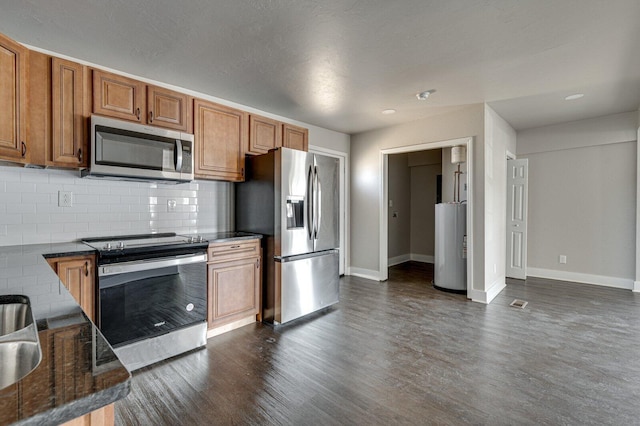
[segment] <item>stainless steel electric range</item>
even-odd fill
[[[97,325],[124,365],[131,371],[197,348],[206,345],[207,286],[206,281],[206,267],[208,242],[197,236],[183,236],[172,233],[137,235],[84,239],[83,242],[98,251],[97,262]]]

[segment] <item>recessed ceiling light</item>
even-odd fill
[[[396,111],[395,109],[386,109],[382,111],[382,114],[387,115],[393,114],[397,112]]]
[[[581,98],[585,95],[581,93],[577,93],[565,97],[565,100],[569,101],[574,100],[576,100]]]
[[[426,91],[420,92],[416,94],[416,98],[419,100],[424,100],[428,99],[428,97],[436,91],[435,89],[431,89]]]

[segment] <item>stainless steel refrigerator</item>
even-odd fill
[[[236,185],[236,202],[235,217],[237,230],[263,234],[264,265],[263,286],[263,320],[275,324],[283,324],[338,302],[339,287],[338,222],[338,160],[329,157],[286,148],[278,148],[265,154],[246,158],[246,181]]]

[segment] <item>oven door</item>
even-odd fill
[[[98,326],[113,348],[144,339],[161,335],[187,326],[206,321],[207,286],[206,281],[206,252],[189,255],[174,256],[104,265],[98,267],[99,305],[99,313]]]

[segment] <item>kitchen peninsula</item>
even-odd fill
[[[87,317],[78,304],[60,281],[43,256],[73,256],[93,253],[92,249],[82,244],[64,243],[0,247],[0,295],[20,294],[28,297],[37,323],[39,339],[42,352],[42,360],[34,370],[16,383],[0,390],[0,425],[11,424],[60,424],[76,419],[73,424],[87,424],[99,417],[107,424],[113,424],[113,402],[125,397],[130,391],[130,373],[123,367],[98,329]],[[0,369],[8,368],[10,364],[2,362]]]

